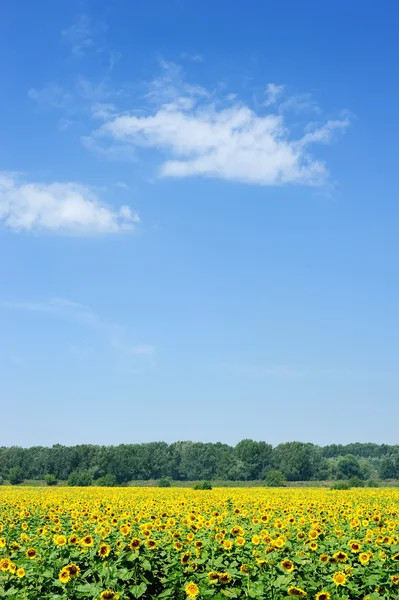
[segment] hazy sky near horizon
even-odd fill
[[[396,3],[287,1],[250,2],[175,0],[59,0],[10,0],[3,3],[0,25],[1,76],[0,99],[0,394],[2,409],[1,446],[194,440],[235,443],[244,437],[276,443],[296,439],[320,444],[362,441],[397,443],[399,326],[398,81],[397,72],[399,7]]]

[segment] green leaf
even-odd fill
[[[133,595],[135,598],[139,598],[145,593],[147,589],[147,585],[143,582],[138,585],[130,587],[130,590]]]

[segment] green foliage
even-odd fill
[[[117,479],[115,475],[108,473],[107,474],[97,479],[94,483],[96,486],[107,487],[114,487],[118,485]]]
[[[365,482],[365,486],[371,488],[375,488],[379,487],[379,483],[378,481],[373,479],[370,479]]]
[[[351,455],[347,455],[340,458],[337,465],[337,478],[342,480],[349,479],[355,477],[362,478],[362,473],[361,466],[359,460],[355,456]]]
[[[288,481],[347,480],[355,476],[365,481],[369,479],[397,479],[399,475],[399,446],[368,444],[331,445],[323,447],[297,441],[281,444],[273,448],[269,443],[244,439],[234,447],[226,444],[183,441],[173,443],[157,442],[141,444],[122,444],[115,446],[78,445],[69,447],[58,444],[48,447],[37,446],[32,448],[10,447],[0,447],[0,476],[7,479],[11,469],[18,467],[22,470],[24,479],[42,481],[49,472],[59,481],[66,481],[73,472],[89,473],[94,480],[102,482],[107,475],[115,477],[120,486],[129,482],[158,481],[163,478],[171,478],[174,482],[211,481],[264,481],[269,471],[274,469],[282,472]]]
[[[68,479],[68,485],[71,486],[79,486],[84,487],[91,486],[92,484],[92,478],[90,474],[86,472],[79,472],[75,471],[70,474],[70,475]]]
[[[285,485],[286,479],[285,475],[280,471],[276,470],[271,470],[267,473],[266,480],[266,485],[269,487],[281,487]]]
[[[49,486],[53,486],[57,484],[58,483],[57,479],[53,474],[49,473],[45,475],[45,483]]]
[[[8,475],[8,479],[11,485],[15,485],[23,482],[24,480],[24,474],[20,466],[13,466],[9,471]]]
[[[356,476],[354,476],[349,479],[348,483],[351,488],[355,488],[364,487],[365,483],[363,480]]]
[[[210,481],[205,480],[195,484],[193,488],[195,490],[212,490],[212,485]]]
[[[172,479],[169,477],[163,477],[159,479],[158,484],[159,487],[167,488],[172,486]]]
[[[350,490],[351,488],[349,482],[349,481],[340,480],[335,482],[334,482],[331,487],[332,490]]]

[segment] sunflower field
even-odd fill
[[[317,600],[349,599],[358,600],[399,599],[399,490],[358,490],[346,491],[295,489],[217,489],[210,491],[196,491],[187,489],[123,488],[4,488],[0,489],[0,598],[27,600],[85,599],[112,600],[161,598],[166,600],[262,598],[276,600],[292,597],[305,597]]]

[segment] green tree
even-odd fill
[[[315,472],[314,463],[317,447],[312,444],[295,441],[279,444],[273,451],[272,459],[274,468],[281,471],[285,476],[288,481],[307,481],[313,478]]]
[[[349,479],[353,477],[363,478],[363,475],[360,463],[358,459],[354,456],[349,454],[341,457],[338,461],[337,466],[337,479]]]
[[[45,477],[45,483],[49,486],[53,486],[57,484],[58,483],[57,479],[54,474],[48,473]]]
[[[279,487],[284,486],[286,479],[284,475],[281,471],[275,470],[270,470],[267,475],[266,480],[266,485],[269,487]]]
[[[247,474],[247,478],[253,480],[260,479],[262,476],[270,466],[272,457],[272,446],[264,442],[258,442],[248,439],[244,439],[237,444],[234,450],[234,453],[237,459],[241,461]]]
[[[8,479],[11,485],[16,485],[22,483],[24,480],[24,474],[22,469],[18,466],[13,466],[9,471],[8,475]]]

